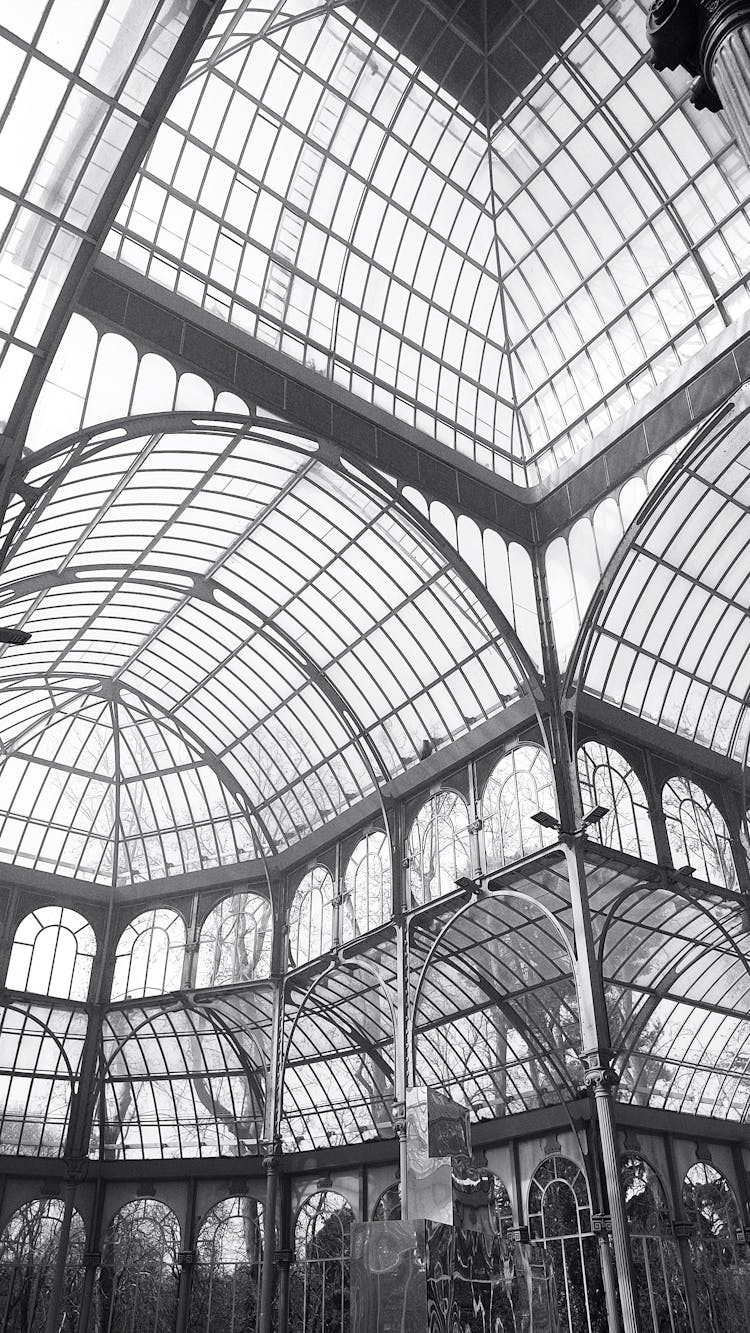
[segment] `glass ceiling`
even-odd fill
[[[526,687],[522,667],[490,615],[491,600],[449,549],[438,548],[389,484],[328,456],[316,443],[271,420],[178,414],[132,420],[128,427],[90,431],[34,455],[17,473],[17,498],[7,514],[0,605],[34,629],[30,644],[1,649],[0,845],[4,859],[106,882],[122,883],[282,850],[420,759],[426,741],[436,749],[493,715]]]
[[[377,32],[376,3],[243,2],[225,4],[128,195],[106,247],[109,253],[307,366],[519,484],[532,485],[555,469],[746,310],[750,242],[747,171],[720,117],[694,111],[671,76],[659,76],[647,65],[646,0],[621,0],[594,8],[569,34],[532,79],[530,61],[518,59],[512,32],[483,57],[461,27],[446,28],[420,49],[418,34],[437,13],[433,0],[394,0],[386,26],[409,58]]]
[[[0,154],[3,169],[0,184],[0,423],[6,424],[72,266],[81,252],[90,253],[95,239],[89,229],[101,199],[193,7],[195,0],[74,0],[25,0],[3,6],[0,27]]]
[[[571,666],[583,688],[621,708],[746,764],[748,741],[747,665],[750,655],[747,591],[750,581],[750,533],[747,522],[750,499],[750,392],[746,389],[735,395],[734,410],[719,424],[689,444],[638,515],[605,574],[604,591],[583,633],[577,659]]]

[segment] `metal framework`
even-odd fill
[[[471,1108],[476,1168],[486,1175],[505,1320],[588,1333],[714,1333],[746,1324],[750,1307],[750,869],[748,863],[750,409],[744,380],[748,175],[726,130],[648,66],[641,4],[513,3],[505,15],[459,0],[85,4],[40,0],[0,26],[6,95],[0,119],[4,228],[0,250],[0,417],[7,422],[0,501],[0,621],[0,711],[0,1154],[0,1333],[241,1333],[349,1333],[349,1229],[353,1219],[397,1217],[406,1162],[405,1095],[415,1085],[438,1089]]]

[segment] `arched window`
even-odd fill
[[[640,1157],[628,1153],[621,1160],[621,1176],[634,1265],[636,1295],[639,1303],[642,1333],[661,1333],[665,1327],[677,1333],[690,1333],[690,1323],[677,1244],[673,1237],[665,1197],[659,1180],[653,1168]]]
[[[409,885],[413,902],[419,906],[454,890],[456,879],[470,872],[471,862],[468,827],[469,813],[467,805],[461,796],[448,790],[432,796],[420,809],[413,822],[408,841]]]
[[[741,1222],[734,1194],[725,1177],[709,1163],[696,1163],[687,1171],[683,1185],[683,1200],[686,1212],[695,1229],[690,1239],[691,1262],[695,1274],[701,1322],[701,1333],[721,1333],[725,1330],[737,1330],[750,1327],[750,1263],[745,1246],[737,1246],[737,1235]]]
[[[596,741],[590,741],[580,745],[577,758],[583,808],[588,811],[599,805],[605,807],[608,813],[599,824],[590,827],[589,836],[605,845],[648,860],[657,860],[646,795],[638,778],[628,763],[618,751]]]
[[[395,1182],[383,1191],[379,1197],[372,1212],[372,1220],[383,1222],[401,1220],[401,1197],[399,1184]]]
[[[166,1205],[153,1199],[145,1198],[132,1201],[121,1208],[112,1221],[103,1249],[98,1288],[98,1327],[107,1333],[173,1333],[176,1314],[179,1269],[180,1230],[176,1216]]]
[[[299,966],[328,951],[333,945],[333,915],[334,883],[330,873],[324,866],[316,866],[305,875],[297,887],[291,907],[289,922],[289,944],[293,962]]]
[[[250,1333],[257,1328],[262,1257],[262,1205],[247,1195],[225,1199],[209,1211],[199,1231],[196,1247],[196,1261],[193,1278],[189,1327],[190,1333]]]
[[[44,1333],[64,1211],[64,1204],[58,1199],[45,1200],[37,1199],[26,1203],[11,1216],[0,1237],[0,1328],[3,1333]],[[75,1333],[80,1303],[83,1272],[84,1230],[80,1216],[73,1212],[58,1326],[67,1333]]]
[[[57,906],[38,907],[23,919],[16,930],[8,968],[6,985],[11,988],[71,1000],[86,1001],[96,946],[94,931],[85,918],[73,910]]]
[[[581,1168],[568,1158],[556,1155],[546,1158],[535,1170],[529,1189],[528,1204],[531,1253],[532,1299],[541,1316],[540,1327],[547,1318],[549,1327],[573,1330],[577,1333],[607,1333],[608,1325],[596,1239],[592,1233],[591,1208],[587,1185]]]
[[[388,839],[384,833],[377,831],[368,834],[357,844],[349,859],[344,878],[343,939],[350,940],[383,924],[391,916],[391,882],[390,851]]]
[[[296,1262],[294,1266],[290,1305],[293,1314],[290,1324],[293,1333],[346,1333],[349,1329],[349,1280],[350,1230],[354,1217],[351,1207],[343,1197],[332,1191],[323,1191],[307,1199],[299,1210],[295,1231]]]
[[[258,894],[240,893],[224,899],[208,915],[201,929],[197,963],[196,983],[198,987],[237,983],[268,978],[270,971],[272,939],[272,917],[270,901]]]
[[[185,948],[185,923],[176,911],[162,908],[144,912],[128,925],[123,932],[117,946],[111,999],[115,1001],[127,998],[139,999],[175,990],[180,987]]]
[[[487,866],[488,871],[518,859],[555,840],[554,831],[542,827],[530,818],[537,811],[545,811],[555,817],[556,809],[552,775],[548,759],[543,749],[536,745],[522,745],[503,756],[493,771],[484,790],[482,810]]]
[[[736,875],[728,830],[722,816],[708,796],[696,783],[676,776],[665,784],[662,795],[662,804],[673,860],[676,867],[691,866],[698,877],[712,883],[732,889],[736,888]]]

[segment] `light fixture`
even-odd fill
[[[530,816],[533,821],[543,827],[560,831],[560,826],[557,820],[546,811],[538,811]]]
[[[30,632],[14,627],[0,627],[0,643],[4,643],[16,646],[24,645],[29,642],[31,636]]]
[[[609,813],[609,808],[605,807],[601,805],[597,805],[583,817],[580,828],[585,829],[595,824],[600,823],[603,818]]]

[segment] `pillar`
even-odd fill
[[[746,160],[750,164],[750,4],[745,0],[666,0],[652,0],[648,22],[648,35],[653,51],[653,64],[656,69],[683,67],[695,76],[691,98],[698,109],[716,112],[723,109]]]
[[[601,1064],[586,1071],[586,1087],[593,1088],[597,1123],[604,1167],[604,1176],[607,1186],[607,1198],[612,1226],[612,1241],[615,1253],[615,1266],[622,1313],[622,1322],[626,1333],[640,1333],[640,1323],[636,1301],[628,1226],[622,1194],[614,1115],[612,1107],[612,1088],[618,1080],[614,1070]]]
[[[272,1315],[276,1270],[276,1220],[279,1178],[279,1142],[275,1140],[264,1145],[264,1163],[266,1167],[266,1189],[263,1220],[263,1252],[258,1333],[271,1333],[272,1325]]]

